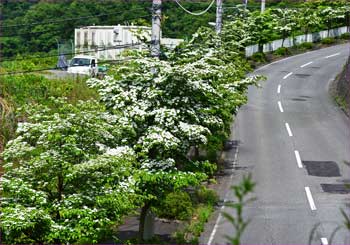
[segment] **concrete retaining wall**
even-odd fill
[[[317,42],[327,37],[337,37],[349,31],[347,27],[341,27],[339,28],[331,29],[328,36],[328,31],[321,31],[319,32],[306,35],[301,35],[299,36],[286,38],[284,41],[284,47],[291,47],[306,42]],[[276,50],[282,46],[283,39],[280,39],[266,44],[265,43],[263,49],[264,53],[271,52]],[[245,48],[246,57],[250,57],[251,56],[255,53],[259,51],[257,43],[256,45],[252,45]]]

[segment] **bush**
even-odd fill
[[[200,186],[196,191],[194,197],[197,200],[193,200],[198,203],[208,204],[212,206],[216,205],[216,204],[219,200],[218,194],[213,190],[211,189],[209,189],[203,186]]]
[[[207,154],[206,155],[206,159],[204,160],[208,160],[212,162],[216,162],[218,158],[218,152],[220,152],[223,148],[223,141],[227,138],[220,135],[210,135],[208,138],[208,143],[205,148]]]
[[[321,40],[322,45],[323,44],[327,44],[326,45],[335,43],[335,39],[331,37],[328,37]]]
[[[258,53],[254,53],[251,58],[253,61],[258,62],[265,62],[266,60],[266,56],[265,54],[261,52],[256,52]]]
[[[299,49],[305,49],[303,50],[308,49],[313,49],[314,45],[313,43],[309,42],[304,42],[306,43],[302,43],[299,45],[298,46]]]
[[[155,209],[155,211],[158,216],[158,217],[170,219],[184,220],[188,220],[192,217],[193,209],[192,202],[190,197],[188,193],[184,192],[177,191],[169,194],[160,203]]]
[[[189,162],[184,164],[183,169],[184,171],[197,172],[204,173],[209,177],[207,178],[212,178],[217,170],[217,165],[214,163],[209,162],[211,161],[196,161],[194,162]]]
[[[276,55],[281,56],[285,56],[290,54],[290,52],[288,48],[284,47],[281,47],[277,49],[274,53]]]
[[[347,33],[343,33],[340,37],[340,39],[342,39],[349,40],[350,38],[350,34],[348,31]]]
[[[214,208],[210,206],[201,205],[196,209],[192,219],[190,223],[181,231],[179,231],[175,232],[174,237],[176,241],[176,244],[198,244],[199,242],[199,238],[201,234],[204,230],[205,223],[207,222],[214,210]]]

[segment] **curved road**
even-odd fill
[[[245,207],[245,217],[252,220],[242,238],[243,244],[308,244],[311,230],[320,223],[311,244],[328,244],[332,231],[344,221],[339,208],[345,209],[349,215],[350,194],[343,185],[350,182],[350,121],[334,103],[328,92],[329,84],[341,70],[349,54],[350,45],[346,44],[323,49],[296,56],[276,62],[256,70],[254,74],[261,74],[267,76],[267,81],[262,82],[262,88],[250,87],[248,95],[248,104],[241,108],[234,123],[232,139],[240,141],[236,161],[237,167],[233,174],[238,176],[231,178],[229,184],[236,184],[244,173],[251,172],[256,183],[255,196],[258,200]],[[233,234],[234,230],[218,213],[209,230],[202,235],[201,243],[223,244],[228,242],[223,236]],[[342,230],[335,235],[333,244],[350,244],[350,233]],[[234,201],[232,193],[227,191],[226,201]],[[223,211],[233,213],[231,209],[222,206]],[[234,156],[232,151],[229,155]]]

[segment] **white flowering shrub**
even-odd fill
[[[137,201],[135,182],[133,175],[133,167],[136,161],[135,155],[130,147],[121,145],[116,147],[127,134],[134,134],[132,126],[123,123],[119,124],[119,117],[108,113],[99,105],[95,102],[87,102],[81,103],[76,106],[70,105],[61,100],[55,100],[59,112],[43,107],[27,109],[29,116],[28,121],[19,125],[17,132],[17,138],[10,142],[2,155],[5,161],[5,173],[2,177],[1,185],[2,197],[0,223],[2,242],[9,243],[97,243],[110,229],[111,225],[121,222],[122,216],[135,208]]]
[[[319,16],[321,17],[324,23],[327,27],[328,31],[333,27],[333,24],[340,20],[346,19],[345,18],[345,13],[343,8],[336,8],[324,6],[320,6],[318,9]]]
[[[306,35],[310,33],[342,26],[349,25],[347,18],[350,12],[349,10],[350,6],[347,1],[308,1],[299,5],[297,9],[283,8],[270,8],[261,13],[260,10],[251,12],[242,8],[229,9],[227,13],[227,19],[224,24],[222,33],[222,37],[225,43],[233,42],[244,45],[259,44],[259,51],[262,52],[263,44],[279,39],[285,39],[289,36],[305,34]]]
[[[255,83],[258,78],[244,80],[249,67],[240,55],[241,44],[232,42],[228,44],[222,43],[222,47],[216,47],[216,42],[219,38],[212,30],[204,28],[198,32],[189,43],[181,46],[181,53],[175,51],[168,60],[159,61],[152,58],[142,58],[114,68],[113,72],[103,80],[91,79],[87,82],[92,88],[96,88],[100,94],[101,100],[114,113],[130,119],[133,123],[135,130],[138,134],[138,139],[135,143],[136,150],[145,154],[152,159],[159,158],[173,158],[180,155],[185,156],[191,146],[205,146],[208,142],[208,136],[221,134],[223,138],[227,136],[233,113],[245,102],[245,93],[248,86]]]
[[[295,32],[297,27],[298,27],[297,22],[299,15],[297,15],[298,11],[291,9],[276,9],[271,11],[271,15],[275,20],[276,18],[277,24],[274,28],[275,32],[276,30],[278,34],[280,34],[283,40],[282,43],[282,47],[283,47],[285,39],[290,36]]]
[[[167,193],[186,186],[199,184],[207,175],[212,176],[216,168],[215,164],[198,161],[193,162],[186,158],[191,147],[204,148],[212,147],[214,152],[220,149],[222,142],[228,135],[233,116],[241,105],[246,102],[246,93],[248,86],[256,83],[259,77],[245,78],[250,65],[241,57],[243,42],[227,39],[223,42],[211,29],[203,28],[195,34],[191,41],[183,44],[171,54],[167,60],[159,60],[154,58],[142,57],[112,68],[108,76],[103,79],[91,79],[87,81],[88,85],[99,92],[100,98],[110,112],[121,117],[128,119],[136,135],[134,139],[130,138],[129,145],[132,145],[138,160],[139,171],[136,178],[136,185],[145,198],[140,217],[140,230],[142,234],[144,218],[148,210],[153,206],[154,202],[163,198]],[[212,144],[212,137],[217,141],[217,145]]]

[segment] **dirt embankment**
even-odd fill
[[[349,58],[347,62],[344,67],[343,71],[338,75],[336,79],[333,83],[331,87],[331,91],[332,95],[335,99],[335,100],[344,112],[350,117],[350,55]]]

